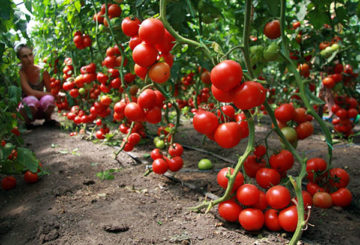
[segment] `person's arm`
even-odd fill
[[[44,71],[43,74],[43,79],[46,90],[48,93],[46,94],[50,94],[51,90],[51,88],[50,84],[51,84],[50,80],[50,76],[48,72],[46,71]]]
[[[21,85],[23,92],[28,96],[32,96],[30,95],[37,97],[39,99],[43,96],[50,93],[47,93],[40,91],[35,90],[31,88],[24,73],[21,70],[20,73],[20,79]]]

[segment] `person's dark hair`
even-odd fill
[[[18,58],[21,58],[19,57],[21,49],[23,48],[27,48],[32,49],[32,48],[28,46],[28,45],[24,43],[20,43],[20,44],[15,45],[15,52]]]

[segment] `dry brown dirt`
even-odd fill
[[[167,177],[154,174],[144,177],[146,167],[150,162],[144,155],[149,154],[153,146],[151,139],[139,146],[131,153],[136,160],[123,152],[119,154],[118,161],[114,159],[114,148],[103,144],[98,144],[82,139],[81,135],[70,137],[68,132],[56,128],[37,127],[24,135],[26,145],[35,152],[49,174],[42,177],[38,183],[30,185],[24,183],[22,176],[17,176],[17,187],[10,191],[0,190],[0,245],[65,244],[87,245],[92,244],[226,244],[287,244],[292,234],[271,232],[264,229],[256,233],[245,232],[239,225],[225,222],[219,218],[216,206],[208,214],[192,212],[188,209],[202,202],[206,192],[221,196],[223,191],[216,185],[216,174],[219,169],[230,164],[208,153],[189,149],[184,152],[184,168],[174,176],[179,182]],[[360,185],[360,162],[358,157],[360,153],[360,145],[341,142],[334,146],[334,166],[345,168],[351,176],[349,187],[354,196],[353,204],[345,209],[333,207],[327,210],[313,208],[308,229],[304,232],[301,240],[301,244],[360,244],[360,211],[359,207]],[[202,137],[185,123],[175,141],[193,147],[197,147],[222,156],[233,161],[245,150],[246,140],[231,150],[222,149],[212,142],[206,141],[202,145]],[[327,148],[320,135],[315,135],[300,142],[297,149],[309,157],[325,157]],[[210,158],[216,167],[211,171],[201,171],[197,169],[197,162],[202,158]],[[114,180],[101,180],[95,174],[114,168]],[[256,141],[262,140],[269,128],[264,123],[257,126]],[[274,136],[268,140],[273,150],[280,148],[278,138]],[[296,168],[290,173],[296,174]]]

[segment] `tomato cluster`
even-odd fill
[[[331,110],[336,116],[337,117],[332,120],[332,124],[334,125],[334,130],[337,132],[342,134],[346,136],[349,136],[353,134],[353,129],[355,125],[354,121],[357,117],[359,113],[359,107],[358,103],[356,99],[352,97],[342,96],[336,96],[334,100],[335,103]]]
[[[106,13],[106,8],[107,8],[109,20],[120,16],[122,12],[122,10],[119,5],[115,4],[108,4],[107,6],[104,4],[102,4],[101,9],[100,11],[95,14],[94,13],[93,20],[98,22],[99,24],[103,24],[106,26],[108,26],[109,25],[106,18],[104,17]]]
[[[183,160],[181,156],[182,155],[184,150],[183,149],[182,145],[178,143],[171,143],[168,149],[168,156],[164,156],[162,152],[161,152],[159,148],[156,148],[151,151],[151,157],[153,160],[152,167],[152,171],[155,173],[159,174],[163,174],[168,170],[172,171],[173,172],[179,171],[183,166]]]
[[[87,48],[85,47],[90,47],[92,43],[92,41],[89,35],[87,34],[82,34],[82,32],[80,31],[76,31],[74,35],[73,41],[76,47],[81,50],[82,49]]]
[[[264,191],[253,184],[244,184],[244,177],[240,171],[235,178],[232,190],[235,194],[234,198],[220,203],[218,207],[218,211],[221,217],[227,221],[234,222],[239,222],[245,230],[254,231],[260,230],[265,225],[270,231],[279,231],[282,229],[289,232],[295,231],[297,224],[297,210],[295,205],[290,204],[291,198],[291,193],[287,188],[279,184],[280,180],[280,175],[278,176],[279,181],[276,181],[270,185],[264,182],[272,181],[266,175],[256,178],[260,186],[266,190]],[[224,168],[217,174],[217,182],[222,188],[226,189],[228,184],[228,175],[233,173],[234,169],[230,168]],[[258,173],[262,172],[261,163],[254,163],[260,166]],[[254,155],[247,159],[258,158]],[[304,195],[308,194],[306,191]],[[249,165],[247,167],[249,170]]]

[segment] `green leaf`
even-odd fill
[[[11,2],[13,1],[5,0],[0,0],[0,7],[1,5],[0,12],[0,18],[5,20],[9,20],[12,12],[13,12],[12,8],[11,7]]]
[[[272,15],[273,16],[279,16],[280,14],[280,1],[278,0],[268,0],[264,2],[266,3],[266,4],[269,10],[269,11]]]
[[[81,7],[81,2],[78,0],[74,2],[75,9],[80,13]]]
[[[315,29],[319,29],[325,24],[330,22],[329,17],[326,12],[325,12],[321,10],[317,10],[317,9],[310,12],[309,12],[308,16],[311,23],[314,27]]]
[[[309,99],[310,99],[310,103],[312,104],[321,105],[325,104],[325,102],[313,94],[313,92],[311,92],[308,86],[305,86],[305,92]]]
[[[32,172],[37,172],[38,167],[39,163],[38,159],[37,159],[32,151],[26,148],[20,147],[18,147],[17,150],[18,153],[17,158],[18,162],[22,164],[24,167]]]
[[[32,11],[32,1],[30,0],[24,0],[24,3],[27,10],[31,13]]]

